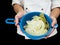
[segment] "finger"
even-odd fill
[[[18,26],[17,24],[17,28],[20,28],[19,24]]]
[[[57,22],[56,20],[55,20],[53,20],[52,25],[53,28],[54,26]]]
[[[50,37],[48,37],[48,36],[44,38],[46,39]]]
[[[52,16],[50,16],[52,20],[52,27],[54,27],[54,26],[57,22],[56,18]]]
[[[18,20],[19,22],[18,16],[15,16],[15,26],[19,25],[18,24]]]

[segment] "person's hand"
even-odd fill
[[[23,11],[21,11],[16,14],[14,22],[15,22],[15,26],[19,27],[19,23],[18,25],[19,19],[26,13]]]
[[[52,24],[51,24],[53,28],[54,26],[57,22],[57,19],[55,17],[51,16],[50,16],[52,20]],[[49,36],[53,33],[55,29],[53,29],[49,35],[45,37],[45,39],[49,38]]]
[[[53,26],[57,23],[57,19],[55,17],[51,16],[50,16],[52,20],[52,27],[55,27]]]

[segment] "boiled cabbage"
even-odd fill
[[[26,21],[27,24],[24,26],[25,31],[29,34],[35,36],[43,35],[44,34],[48,31],[47,28],[49,28],[49,25],[45,18],[43,14],[40,14],[40,16],[35,16],[31,17],[34,19]]]

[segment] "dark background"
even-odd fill
[[[9,44],[13,44],[16,45],[17,44],[18,45],[18,44],[22,44],[23,45],[23,44],[28,44],[29,45],[29,44],[37,44],[38,45],[39,44],[39,45],[42,44],[42,45],[48,44],[49,45],[49,44],[55,44],[58,45],[60,43],[60,36],[59,35],[60,35],[60,28],[59,27],[60,27],[60,22],[59,22],[60,17],[58,17],[57,21],[58,21],[59,27],[58,27],[58,32],[57,35],[54,36],[48,39],[42,39],[43,40],[33,41],[33,40],[24,40],[24,37],[23,36],[21,36],[16,33],[16,28],[15,25],[9,25],[5,23],[6,18],[14,18],[15,15],[15,13],[11,4],[12,3],[12,0],[0,0],[0,43],[3,42],[2,44],[4,44],[5,43],[5,44],[8,44],[9,43]],[[24,42],[26,42],[24,43]],[[5,42],[6,42],[6,43]],[[36,43],[35,42],[36,42]],[[0,44],[1,45],[1,44]]]

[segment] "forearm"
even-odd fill
[[[23,10],[22,6],[18,5],[19,4],[14,4],[13,7],[15,12],[17,13],[23,11]]]
[[[54,8],[51,12],[51,16],[52,16],[56,18],[58,18],[58,17],[60,13],[60,9],[58,8]]]

